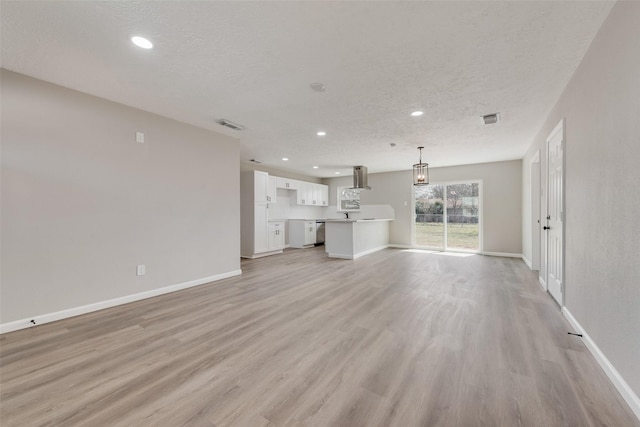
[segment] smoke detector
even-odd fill
[[[483,120],[485,125],[494,124],[498,122],[500,117],[500,113],[492,113],[494,114],[490,114],[482,116]]]
[[[246,127],[242,125],[232,122],[226,119],[221,119],[216,121],[216,123],[234,130],[240,131],[245,129]]]

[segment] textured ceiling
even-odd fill
[[[349,174],[353,165],[365,165],[372,172],[410,169],[417,159],[419,145],[425,145],[424,158],[432,167],[504,160],[521,158],[564,88],[612,6],[611,1],[440,1],[436,2],[262,1],[251,2],[125,1],[119,2],[1,1],[1,64],[4,68],[223,133],[239,140],[243,162],[255,157],[267,165],[313,176],[333,177],[336,171]],[[155,49],[146,52],[130,44],[129,36],[142,35],[154,41]],[[243,132],[227,130],[214,122],[222,117],[247,127]],[[484,126],[480,116],[500,111],[502,120],[496,125]],[[308,85],[318,81],[327,85],[324,93],[313,92]],[[410,117],[413,110],[424,110],[423,117]],[[318,129],[328,132],[325,137],[315,136]]]

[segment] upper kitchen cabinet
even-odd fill
[[[276,182],[277,188],[281,188],[291,190],[297,190],[299,181],[287,178],[277,177],[276,178]]]
[[[276,195],[277,177],[271,176],[266,172],[258,171],[254,171],[254,201],[257,203],[276,203]]]
[[[319,204],[322,206],[328,206],[328,198],[329,194],[327,185],[319,184],[318,183],[320,195],[319,198]]]
[[[267,172],[257,171],[253,171],[253,188],[246,186],[247,190],[253,193],[255,203],[267,203],[267,194],[269,182],[269,176]],[[251,173],[247,174],[250,175]]]
[[[277,177],[271,176],[269,176],[268,179],[267,187],[266,198],[267,203],[276,203],[277,185]]]
[[[296,202],[298,205],[311,206],[328,206],[328,185],[296,180],[282,177],[270,177],[270,179],[274,178],[275,185],[273,198],[271,202],[275,202],[275,189],[279,188],[296,191]]]
[[[298,204],[312,206],[328,206],[328,186],[321,184],[306,182],[300,182],[298,193]]]
[[[312,183],[307,182],[299,181],[297,191],[297,205],[311,205],[312,190],[311,187]]]

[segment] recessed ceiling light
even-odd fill
[[[420,116],[424,114],[423,111],[415,111],[411,113],[411,116],[416,117]]]
[[[325,136],[326,134],[326,132],[324,131],[318,131],[317,134],[317,136]]]
[[[318,169],[320,167],[316,166],[313,166],[314,169]]]
[[[153,43],[147,39],[143,37],[138,36],[134,36],[130,38],[133,44],[134,43],[135,45],[144,49],[152,49],[153,47]]]
[[[336,175],[339,175],[341,173],[339,172],[335,172]]]
[[[283,157],[282,159],[283,161],[287,161],[290,160],[286,157]]]

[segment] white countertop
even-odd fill
[[[358,222],[356,223],[365,222],[370,222],[389,221],[393,221],[393,219],[378,218],[358,219],[354,218],[350,218],[348,219],[345,218],[341,219],[327,219],[324,221],[329,222],[336,222],[351,223]]]
[[[327,218],[329,219],[321,218],[292,218],[288,219],[271,219],[268,221],[314,221],[337,222],[339,223],[342,222],[352,223],[357,222],[364,222],[387,221],[393,221],[393,219],[387,218],[348,218],[350,219],[342,218]]]

